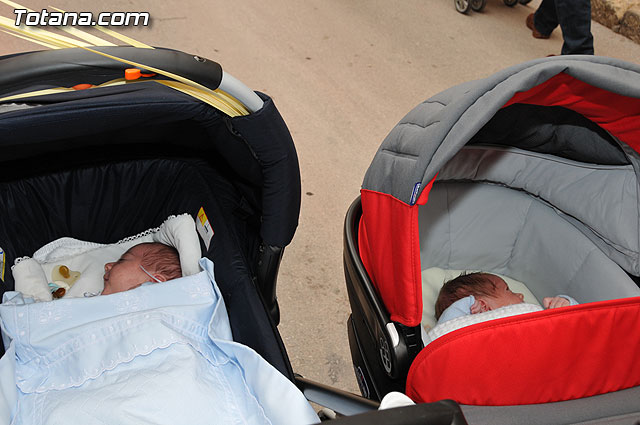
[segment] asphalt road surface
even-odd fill
[[[286,250],[279,277],[278,290],[282,319],[279,327],[295,371],[307,377],[349,391],[358,392],[349,353],[346,326],[349,311],[342,264],[342,225],[348,206],[358,196],[362,178],[376,150],[388,131],[416,104],[449,87],[465,81],[481,78],[514,64],[560,52],[562,40],[559,28],[549,40],[534,39],[525,25],[525,17],[534,11],[540,0],[510,8],[500,0],[489,0],[484,12],[465,15],[456,12],[452,0],[311,0],[171,1],[105,0],[100,7],[89,1],[53,0],[23,0],[25,6],[35,10],[54,6],[67,11],[118,12],[123,11],[150,12],[151,24],[146,27],[111,28],[148,44],[172,48],[206,57],[221,63],[225,70],[252,88],[271,95],[289,127],[298,150],[302,177],[302,208],[299,228],[292,244]],[[593,21],[596,54],[640,63],[640,46]],[[37,50],[41,47],[0,33],[0,54]],[[13,8],[0,4],[0,15],[14,19]]]

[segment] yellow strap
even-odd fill
[[[5,17],[0,16],[0,27],[2,27],[9,31],[18,33],[26,37],[32,38],[45,43],[56,45],[59,47],[79,47],[88,46],[88,44],[57,34],[38,28],[33,27],[15,26],[15,22]]]
[[[212,92],[212,90],[198,83],[173,73],[149,66],[125,59],[120,58],[106,53],[95,50],[85,46],[77,46],[83,49],[91,52],[135,67],[153,72],[173,79],[207,92]]]
[[[249,115],[250,111],[237,99],[231,95],[224,91],[220,89],[216,89],[215,91],[220,97],[224,99],[224,101],[234,106],[240,113],[240,115]]]
[[[36,28],[29,27],[25,30],[20,27],[15,27],[14,22],[4,17],[0,16],[0,26],[6,28],[7,30],[17,32],[26,37],[32,37],[46,43],[57,45],[61,47],[78,47],[99,55],[146,70],[160,74],[193,86],[206,91],[211,90],[195,82],[175,74],[128,60],[116,57],[112,55],[89,48],[87,44],[76,41],[67,37]]]
[[[60,87],[58,88],[45,89],[27,93],[23,93],[5,97],[0,99],[0,102],[8,101],[30,97],[45,96],[45,95],[56,94],[75,90],[71,88]]]
[[[25,9],[30,12],[33,11],[33,10],[14,2],[9,0],[0,0],[1,2],[6,4],[11,7],[15,9]]]
[[[64,31],[93,45],[98,46],[116,46],[116,44],[110,42],[88,33],[78,29],[74,27],[65,26],[63,27],[57,27]]]
[[[63,26],[65,27],[56,27],[79,38],[93,45],[100,46],[115,46],[115,44],[74,27]],[[135,47],[144,48],[154,48],[136,40],[100,26],[96,24],[95,28],[115,38],[125,42]],[[29,12],[33,12],[33,10],[10,0],[0,0],[0,2],[4,3],[16,9],[24,9]],[[78,43],[74,40],[68,39],[65,37],[52,33],[48,33],[54,36],[61,37],[67,41]],[[51,6],[48,7],[62,13],[66,13],[64,10]],[[27,27],[26,31],[32,31],[38,28]],[[15,20],[11,22],[15,24]]]
[[[240,102],[233,98],[232,102],[220,95],[220,91],[217,90],[213,92],[203,92],[190,86],[175,81],[165,80],[152,80],[161,84],[184,93],[212,106],[229,116],[232,117],[244,115],[248,115],[249,113],[247,109]]]
[[[92,28],[94,28],[121,41],[122,41],[134,47],[141,48],[153,49],[153,47],[126,36],[109,29],[103,27],[99,25],[97,25]]]
[[[97,46],[116,46],[116,44],[109,42],[98,37],[72,27],[70,28],[66,27],[62,27],[62,29],[80,38]],[[137,41],[129,37],[123,36],[111,30],[109,30],[98,25],[93,27],[111,36],[135,47],[144,48],[153,48],[143,43]],[[62,13],[66,13],[64,10],[51,6],[48,7]],[[9,1],[7,0],[0,0],[1,1]]]
[[[58,88],[53,88],[24,93],[14,95],[0,98],[0,102],[32,97],[44,96],[46,95],[62,93],[76,90],[71,87],[56,87]],[[101,84],[96,86],[90,88],[121,85],[126,83],[126,79],[122,78],[120,79],[115,79]]]
[[[149,82],[153,82],[161,84],[184,93],[210,105],[231,117],[243,115],[248,115],[249,111],[236,99],[220,90],[209,92],[203,92],[197,89],[179,82],[167,80],[143,80],[127,81],[122,78],[106,82],[88,89],[126,84]],[[0,98],[0,102],[12,101],[20,99],[50,95],[74,91],[74,88],[58,87],[13,95],[2,98]]]
[[[117,45],[108,41],[76,28],[71,26],[60,26],[56,27],[79,38],[87,42],[97,46],[115,46]],[[49,7],[57,11],[63,13],[67,12],[49,5]],[[1,1],[9,1],[7,0],[0,0]]]
[[[113,56],[109,54],[86,47],[78,46],[83,49],[105,57],[143,69],[165,76],[198,90],[190,93],[198,93],[198,96],[194,96],[216,108],[216,104],[206,101],[206,94],[216,96],[214,91],[196,82],[176,74],[153,67]],[[242,110],[247,111],[245,107],[238,108],[234,106],[233,108],[237,110],[238,114],[245,114],[240,111]],[[237,105],[241,105],[241,102],[234,99],[233,103]],[[230,99],[232,97],[227,94]]]
[[[57,46],[33,39],[19,34],[17,33],[11,32],[4,30],[0,30],[1,31],[5,33],[16,37],[22,39],[41,45],[50,49],[59,49],[59,47]]]
[[[220,110],[230,116],[246,115],[250,113],[243,104],[232,96],[219,89],[214,91],[196,82],[173,73],[121,58],[90,48],[92,45],[35,27],[15,26],[15,22],[7,18],[0,16],[0,27],[6,29],[8,33],[22,39],[25,39],[52,49],[78,47],[88,51],[135,67],[153,72],[170,78],[177,81],[157,80],[151,80],[194,97]],[[114,44],[77,29],[64,27],[62,29],[89,43],[103,46]],[[73,90],[72,88],[56,88],[6,97],[0,100],[5,101],[57,93]],[[95,28],[117,39],[139,48],[154,48],[101,26],[95,26]],[[32,10],[10,0],[0,0],[1,2],[17,9]],[[49,6],[55,10],[65,14],[63,10]],[[103,87],[110,82],[99,85]],[[118,83],[123,84],[124,80]]]

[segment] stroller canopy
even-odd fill
[[[632,178],[617,179],[613,173],[603,181],[589,178],[589,173],[568,175],[571,185],[566,184],[551,160],[525,170],[516,162],[504,161],[489,170],[459,160],[456,179],[483,181],[524,191],[550,205],[585,234],[610,258],[631,275],[640,276],[638,175],[640,164],[640,66],[609,58],[586,56],[545,58],[514,66],[485,79],[465,83],[442,92],[419,105],[406,115],[384,140],[365,176],[361,193],[363,213],[359,233],[360,255],[393,320],[408,326],[418,326],[422,315],[420,250],[418,234],[418,206],[427,203],[435,179],[450,178],[446,165],[467,145],[497,145],[504,148],[538,153],[572,162],[614,166],[625,165],[632,168]]]

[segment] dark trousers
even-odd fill
[[[541,34],[549,35],[559,24],[563,34],[564,43],[562,47],[562,54],[594,54],[593,39],[591,31],[591,4],[590,0],[543,0],[540,6],[534,16],[534,24],[536,28]]]

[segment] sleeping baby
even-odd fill
[[[181,277],[182,273],[179,255],[176,249],[167,245],[155,243],[142,243],[134,246],[124,253],[117,261],[105,264],[104,283],[104,288],[101,294],[107,295],[125,291],[136,288],[147,282],[162,282]]]
[[[439,324],[464,315],[475,314],[494,310],[499,308],[524,302],[524,294],[512,292],[505,281],[498,276],[490,273],[476,272],[461,275],[445,283],[439,293],[435,307],[435,314]],[[546,309],[562,307],[579,304],[574,299],[566,295],[561,295],[553,297],[544,297],[542,306]]]

